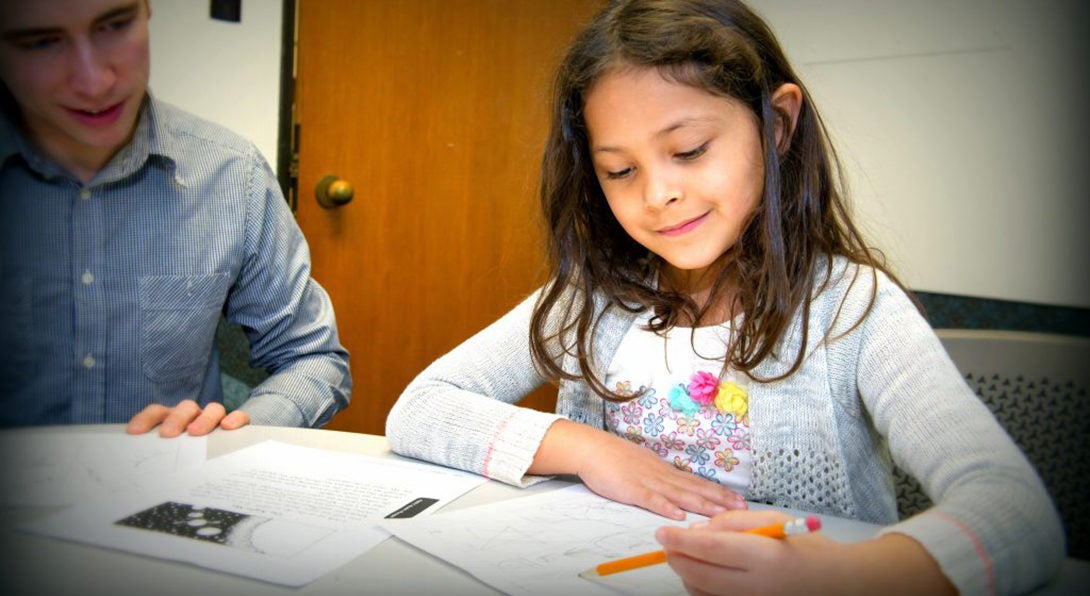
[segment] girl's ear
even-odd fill
[[[789,147],[797,123],[803,100],[801,88],[793,83],[784,83],[772,93],[771,104],[776,113],[775,134],[777,149],[781,155],[785,153]]]

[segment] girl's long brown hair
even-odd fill
[[[734,247],[728,253],[716,289],[727,283],[735,290],[731,312],[742,312],[740,324],[727,348],[725,365],[749,373],[772,352],[801,308],[803,340],[790,368],[781,375],[760,381],[778,380],[796,372],[806,355],[809,302],[829,281],[830,269],[820,270],[819,262],[836,254],[889,273],[880,257],[869,249],[851,220],[839,189],[844,187],[836,157],[812,100],[791,67],[769,27],[745,5],[735,0],[622,0],[609,3],[575,39],[559,69],[554,85],[554,112],[542,164],[541,199],[547,230],[551,277],[534,308],[530,338],[535,364],[551,380],[582,378],[602,398],[619,400],[596,374],[592,354],[596,295],[611,307],[635,312],[654,309],[651,328],[657,332],[672,327],[682,318],[699,322],[705,310],[686,296],[658,288],[654,281],[662,261],[629,237],[611,213],[591,164],[583,110],[586,93],[600,77],[620,67],[655,68],[672,80],[743,102],[756,115],[764,147],[764,192],[759,204]],[[784,134],[777,148],[776,125],[790,120],[771,105],[771,94],[784,83],[794,83],[802,89],[803,103],[792,135]],[[564,354],[576,357],[581,372],[564,371],[560,362]]]

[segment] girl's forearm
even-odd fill
[[[587,453],[593,453],[594,444],[602,440],[612,438],[606,432],[565,419],[559,419],[549,427],[527,472],[536,475],[580,474],[580,459],[585,458]]]
[[[846,559],[851,570],[849,583],[855,583],[856,590],[847,590],[846,593],[872,594],[878,588],[886,596],[903,594],[955,595],[958,591],[942,572],[937,562],[919,542],[905,534],[889,533],[872,540],[850,545],[851,556]]]

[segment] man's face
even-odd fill
[[[20,110],[28,134],[46,154],[77,174],[97,172],[131,137],[149,79],[148,6],[145,0],[1,0],[0,5],[0,78],[9,90]]]

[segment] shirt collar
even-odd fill
[[[133,137],[106,165],[89,184],[94,185],[116,181],[132,175],[149,162],[158,162],[171,171],[176,179],[179,175],[177,168],[179,150],[170,133],[169,116],[163,114],[158,102],[148,93],[140,109]],[[16,155],[21,156],[31,168],[46,176],[64,175],[70,177],[62,168],[39,152],[20,130],[18,125],[0,112],[0,166]]]
[[[157,164],[167,169],[177,178],[177,166],[180,162],[179,148],[173,140],[169,111],[164,109],[159,101],[155,100],[149,92],[146,96],[140,111],[132,138],[108,163],[91,183],[96,184],[119,180],[134,174],[148,163]]]

